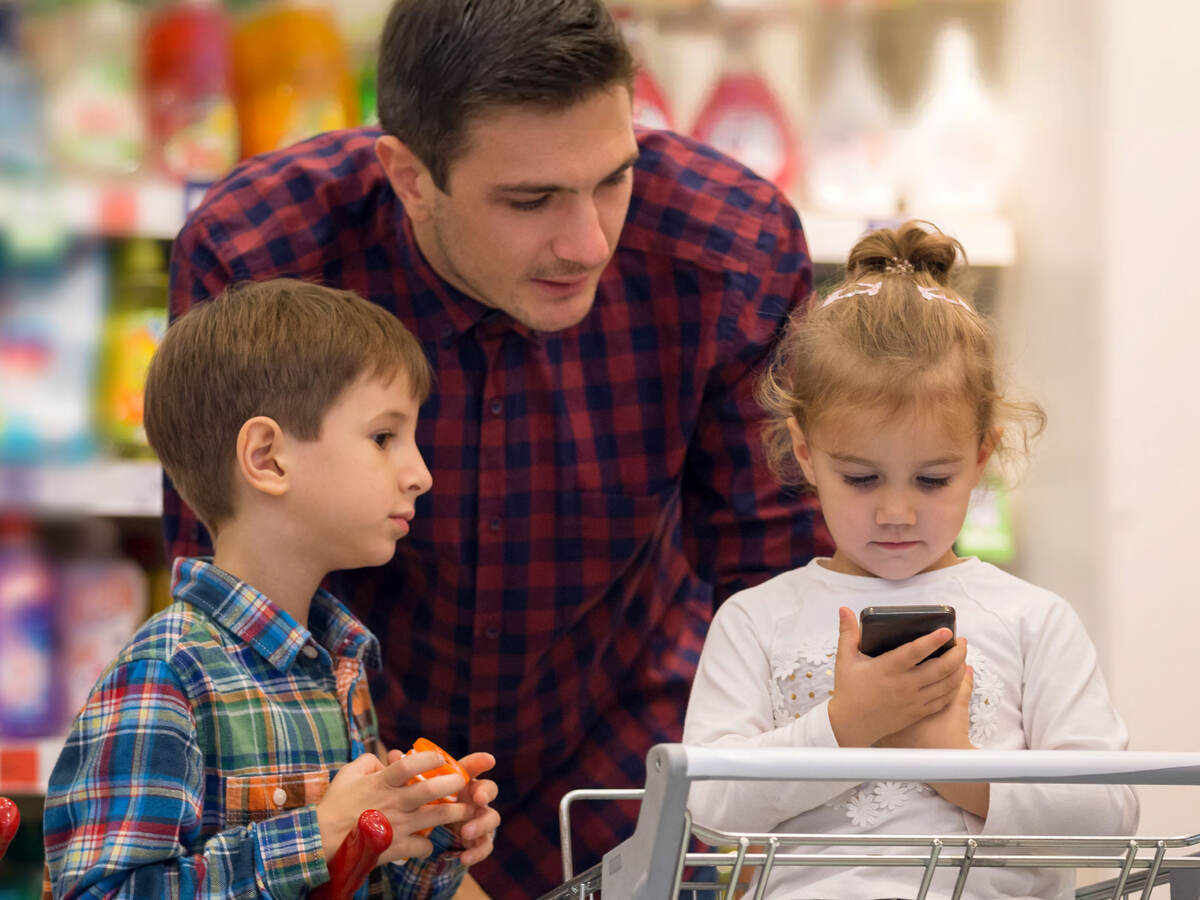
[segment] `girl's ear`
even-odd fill
[[[808,441],[798,422],[795,417],[791,416],[785,421],[791,437],[793,453],[799,465],[808,484],[815,488],[816,483],[811,451]]]
[[[1003,426],[999,425],[984,433],[981,439],[977,456],[977,465],[981,470],[986,465],[1000,444],[1004,430]]]
[[[282,462],[284,447],[287,437],[275,419],[264,416],[255,416],[244,423],[238,433],[236,445],[236,469],[241,480],[251,488],[271,496],[280,496],[286,493],[288,486],[287,475]]]

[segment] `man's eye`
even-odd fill
[[[855,475],[844,475],[843,479],[846,484],[851,486],[860,487],[870,485],[876,480],[877,476],[873,475],[853,476]]]
[[[372,435],[372,440],[381,448],[385,448],[393,436],[393,434],[389,432],[381,432]]]
[[[550,197],[547,194],[533,200],[525,201],[510,201],[509,204],[512,209],[520,211],[533,211],[543,207]]]

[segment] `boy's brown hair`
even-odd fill
[[[992,327],[957,286],[965,254],[960,243],[927,222],[910,221],[895,229],[878,229],[863,236],[850,252],[844,281],[823,299],[814,295],[810,308],[790,319],[771,365],[758,384],[757,396],[769,416],[763,434],[768,463],[785,484],[805,484],[795,457],[786,423],[791,416],[807,435],[821,423],[868,410],[888,414],[909,411],[940,413],[964,401],[971,409],[974,430],[981,441],[999,436],[995,449],[1003,453],[1024,450],[1045,425],[1045,412],[1035,403],[1006,399],[1000,383]]]
[[[422,403],[431,389],[432,373],[419,341],[393,314],[353,293],[288,278],[235,284],[210,301],[196,305],[172,324],[149,366],[145,392],[144,420],[149,441],[177,490],[212,533],[233,514],[232,469],[238,432],[248,419],[262,415],[273,419],[289,434],[302,440],[317,440],[326,412],[353,382],[366,375],[388,379],[403,373],[415,398]]]

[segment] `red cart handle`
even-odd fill
[[[355,827],[344,840],[329,863],[330,881],[311,890],[309,897],[315,900],[351,900],[377,862],[380,855],[391,845],[393,834],[392,827],[384,814],[377,810],[371,809],[362,813]]]
[[[20,824],[20,815],[16,804],[8,798],[0,797],[0,859],[2,859]]]

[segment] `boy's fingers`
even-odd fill
[[[460,775],[439,775],[404,787],[404,805],[411,809],[426,805],[445,797],[458,794],[462,791],[465,785]]]
[[[495,782],[487,779],[476,781],[472,781],[470,785],[470,798],[478,806],[487,806],[497,798],[498,794],[498,787]]]
[[[442,759],[439,753],[431,751],[425,751],[400,757],[391,762],[382,772],[383,779],[389,787],[402,787],[417,775],[436,768],[442,764]],[[389,759],[393,756],[389,752]],[[395,753],[400,751],[391,751]]]
[[[496,761],[492,754],[484,752],[474,752],[457,761],[473,779],[495,767]]]

